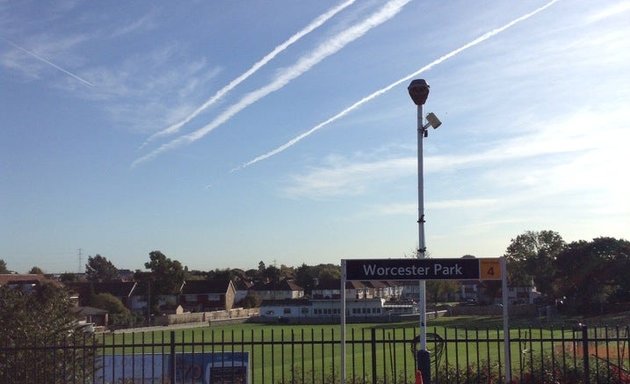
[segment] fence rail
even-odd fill
[[[341,383],[340,331],[338,327],[316,330],[287,326],[283,328],[267,327],[246,331],[226,331],[218,329],[202,329],[121,334],[71,335],[61,343],[48,343],[44,339],[31,344],[9,345],[0,340],[0,384],[43,383],[155,384],[160,383]],[[514,383],[630,383],[629,327],[581,327],[575,328],[534,328],[510,330],[511,371]],[[503,383],[505,375],[504,336],[502,330],[453,328],[433,328],[428,337],[431,354],[432,380],[436,383]],[[415,383],[415,357],[413,351],[417,334],[416,328],[351,328],[346,338],[346,382],[356,384],[362,383],[397,384]]]

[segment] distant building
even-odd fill
[[[253,285],[249,290],[256,293],[258,297],[264,300],[273,300],[296,299],[304,297],[304,289],[291,280],[284,280],[279,282],[259,283]]]
[[[132,300],[134,293],[137,289],[137,282],[110,281],[112,282],[68,282],[64,284],[68,289],[74,292],[78,295],[79,306],[88,306],[90,303],[90,297],[93,295],[105,293],[110,294],[120,300],[126,307],[131,308],[132,306]]]
[[[229,280],[186,280],[183,285],[180,297],[180,304],[185,311],[198,312],[221,310],[231,310],[234,306],[236,294],[236,290],[233,283]]]
[[[339,298],[334,299],[306,299],[264,300],[260,307],[260,316],[264,319],[274,320],[283,319],[288,321],[297,320],[322,320],[339,321],[341,313],[341,302]],[[360,299],[352,298],[346,300],[346,317],[351,320],[363,319],[367,320],[372,319],[386,320],[392,316],[399,315],[412,314],[417,312],[417,306],[410,304],[388,304],[384,299],[380,298]]]
[[[50,279],[43,275],[39,274],[0,274],[0,286],[5,286],[13,288],[18,289],[24,292],[29,293],[36,287],[41,285],[45,283],[49,283],[59,285],[57,281]]]

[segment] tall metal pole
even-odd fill
[[[429,94],[429,86],[424,79],[417,79],[412,81],[408,87],[408,91],[412,100],[417,106],[417,144],[418,152],[417,156],[418,166],[418,234],[419,239],[417,255],[418,259],[424,259],[426,255],[425,233],[424,226],[425,221],[424,214],[424,197],[423,174],[423,140],[425,136],[427,126],[424,125],[423,112],[423,106]],[[426,328],[426,282],[420,279],[419,286],[419,305],[420,349],[417,354],[417,364],[423,378],[423,382],[431,383],[430,364],[430,354],[427,349]]]
[[[417,255],[418,259],[424,259],[426,255],[425,231],[424,226],[425,221],[424,214],[424,191],[423,168],[423,141],[426,129],[423,123],[423,104],[417,105],[417,119],[418,175],[418,246],[418,250]],[[427,334],[426,325],[427,319],[426,296],[426,280],[419,280],[419,315],[420,337],[420,349],[417,355],[417,362],[423,378],[423,382],[430,383],[431,379],[430,366],[430,354],[427,348]]]
[[[417,137],[418,189],[418,237],[419,235],[417,258],[423,260],[426,256],[425,232],[424,225],[425,221],[424,216],[424,203],[423,158],[423,140],[424,136],[423,111],[423,105],[417,105]],[[419,285],[419,292],[420,332],[420,342],[421,350],[426,350],[426,284],[425,280],[420,280]]]
[[[346,272],[346,260],[342,258],[341,263],[341,285],[340,289],[341,295],[340,294],[341,302],[340,314],[341,318],[341,384],[346,384],[346,280],[347,275]]]
[[[511,373],[511,352],[510,343],[509,322],[508,293],[507,270],[507,263],[505,257],[501,257],[500,261],[502,281],[502,294],[503,316],[504,347],[505,375],[506,383],[510,383],[512,378]]]

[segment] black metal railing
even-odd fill
[[[216,329],[205,329],[117,334],[71,335],[62,342],[48,343],[44,340],[26,345],[0,343],[0,384],[41,383],[155,384],[160,383],[341,383],[341,352],[339,327],[313,329],[286,326],[282,328],[268,327],[237,331]],[[514,383],[630,383],[630,327],[588,327],[581,325],[575,328],[524,328],[510,330],[511,374]],[[503,331],[494,329],[469,329],[451,327],[430,329],[428,347],[431,352],[431,376],[434,383],[504,383],[506,375]],[[416,366],[414,352],[417,335],[417,328],[374,327],[350,329],[346,337],[346,383],[398,384],[415,383]]]

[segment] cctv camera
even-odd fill
[[[437,129],[442,123],[435,114],[431,112],[426,117],[427,120],[430,125],[435,129]]]

